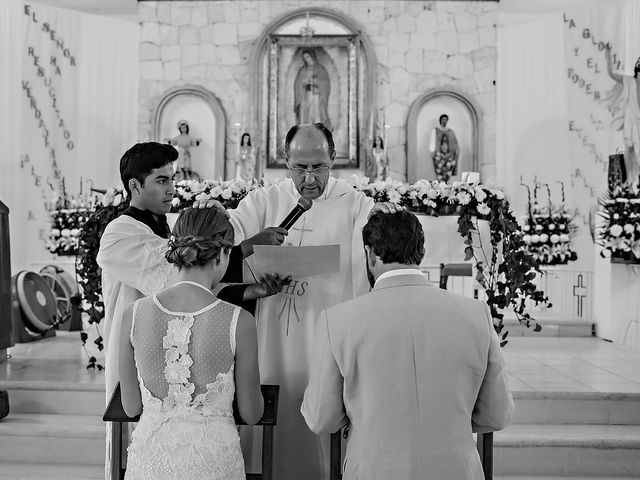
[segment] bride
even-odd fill
[[[239,413],[248,424],[254,424],[262,417],[263,409],[257,353],[256,322],[248,312],[216,298],[211,290],[220,280],[226,270],[233,241],[233,229],[224,212],[215,208],[201,210],[188,208],[179,215],[165,258],[180,269],[178,283],[154,296],[141,299],[126,311],[123,318],[120,359],[120,372],[123,408],[130,417],[141,414],[128,451],[126,480],[199,479],[245,479],[244,463],[231,405],[236,394]]]

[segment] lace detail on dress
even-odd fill
[[[244,461],[241,453],[238,432],[233,418],[232,404],[235,393],[234,372],[234,362],[226,373],[218,373],[214,382],[206,384],[206,390],[192,398],[197,380],[191,381],[193,360],[189,352],[193,326],[197,315],[176,313],[168,315],[165,308],[163,315],[168,319],[166,333],[161,339],[165,362],[164,377],[168,386],[168,392],[163,399],[155,397],[145,385],[143,378],[138,375],[142,397],[143,412],[135,430],[128,450],[129,454],[126,475],[126,480],[164,480],[179,478],[183,480],[209,479],[218,480],[245,480]],[[145,307],[151,305],[163,313],[161,306],[144,299]],[[202,321],[212,321],[208,318]]]
[[[187,315],[181,318],[175,318],[168,323],[167,333],[163,339],[163,347],[166,351],[165,356],[165,361],[166,365],[164,370],[165,378],[169,385],[168,395],[163,402],[165,409],[170,409],[174,407],[186,407],[190,404],[195,387],[193,383],[188,382],[190,375],[190,368],[193,364],[193,360],[187,352],[191,336],[191,330],[194,320],[193,315]]]
[[[144,260],[138,281],[138,290],[146,296],[154,295],[167,286],[169,278],[173,276],[177,270],[173,265],[167,262],[164,256],[167,249],[167,245],[163,245],[154,248],[150,251]]]

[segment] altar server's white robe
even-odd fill
[[[315,322],[322,310],[365,293],[369,290],[361,232],[373,204],[372,199],[357,191],[346,182],[331,177],[324,193],[290,230],[284,245],[340,245],[340,272],[323,276],[296,278],[278,294],[259,300],[256,312],[259,344],[259,356],[262,384],[280,384],[280,399],[274,451],[274,478],[281,480],[303,479],[320,480],[328,477],[329,440],[327,435],[322,440],[309,430],[300,412],[300,407],[309,376],[312,339]],[[290,178],[279,183],[253,191],[242,200],[237,209],[229,211],[235,231],[235,244],[250,237],[267,227],[279,225],[296,204],[300,196]],[[254,451],[249,472],[257,468]],[[247,264],[251,266],[253,257],[248,257]],[[245,455],[248,447],[245,437]]]
[[[167,262],[164,256],[167,246],[167,240],[155,234],[148,225],[127,215],[122,215],[107,225],[101,239],[99,252],[96,259],[102,270],[102,288],[105,307],[105,316],[103,322],[103,335],[105,347],[105,373],[106,403],[109,399],[119,379],[119,344],[122,315],[126,308],[140,298],[151,295],[174,283],[177,275],[177,269]],[[110,479],[110,433],[107,438],[106,478]]]

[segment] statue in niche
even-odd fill
[[[200,177],[192,170],[191,153],[191,147],[200,145],[201,139],[193,138],[189,133],[189,123],[185,120],[180,120],[177,125],[180,134],[170,139],[167,139],[167,143],[177,147],[179,154],[177,162],[176,171],[177,180],[184,180]]]
[[[327,71],[317,60],[316,54],[313,50],[305,49],[301,55],[304,63],[297,74],[294,83],[294,109],[297,123],[315,123],[320,122],[324,124],[327,128],[332,129],[332,125],[328,113],[328,103],[330,92],[330,80]]]
[[[640,167],[638,155],[640,151],[640,81],[637,76],[640,71],[640,57],[636,62],[634,69],[634,75],[624,75],[614,72],[610,46],[608,44],[606,50],[607,69],[609,76],[617,83],[603,99],[607,104],[613,118],[611,125],[617,130],[622,130],[623,134],[625,150],[625,165],[628,178],[636,183],[639,179]]]
[[[388,159],[387,158],[383,140],[380,136],[376,136],[373,141],[372,152],[376,165],[376,181],[382,181],[386,180],[387,176]]]
[[[236,173],[235,175],[236,179],[241,179],[250,180],[254,178],[255,174],[255,156],[253,152],[250,134],[245,132],[242,136],[240,144],[238,148],[236,162]]]
[[[442,114],[439,118],[439,124],[432,130],[429,145],[429,149],[432,159],[436,176],[438,180],[447,182],[451,177],[457,174],[457,164],[459,156],[459,145],[455,134],[452,129],[447,126],[449,118],[447,114]]]

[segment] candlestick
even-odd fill
[[[384,145],[383,150],[385,153],[386,155],[387,143],[387,132],[390,127],[390,125],[386,124],[384,124],[383,143]]]
[[[558,181],[556,182],[561,184],[561,191],[562,207],[564,207],[565,201],[565,189],[563,181]]]
[[[525,187],[527,191],[528,201],[528,206],[527,208],[529,215],[530,220],[532,218],[531,205],[531,191],[529,185],[522,182],[522,177],[519,179],[521,180],[520,185]]]
[[[546,183],[542,184],[546,187],[547,195],[548,193],[549,212],[551,215],[552,207],[551,193],[549,185]]]

